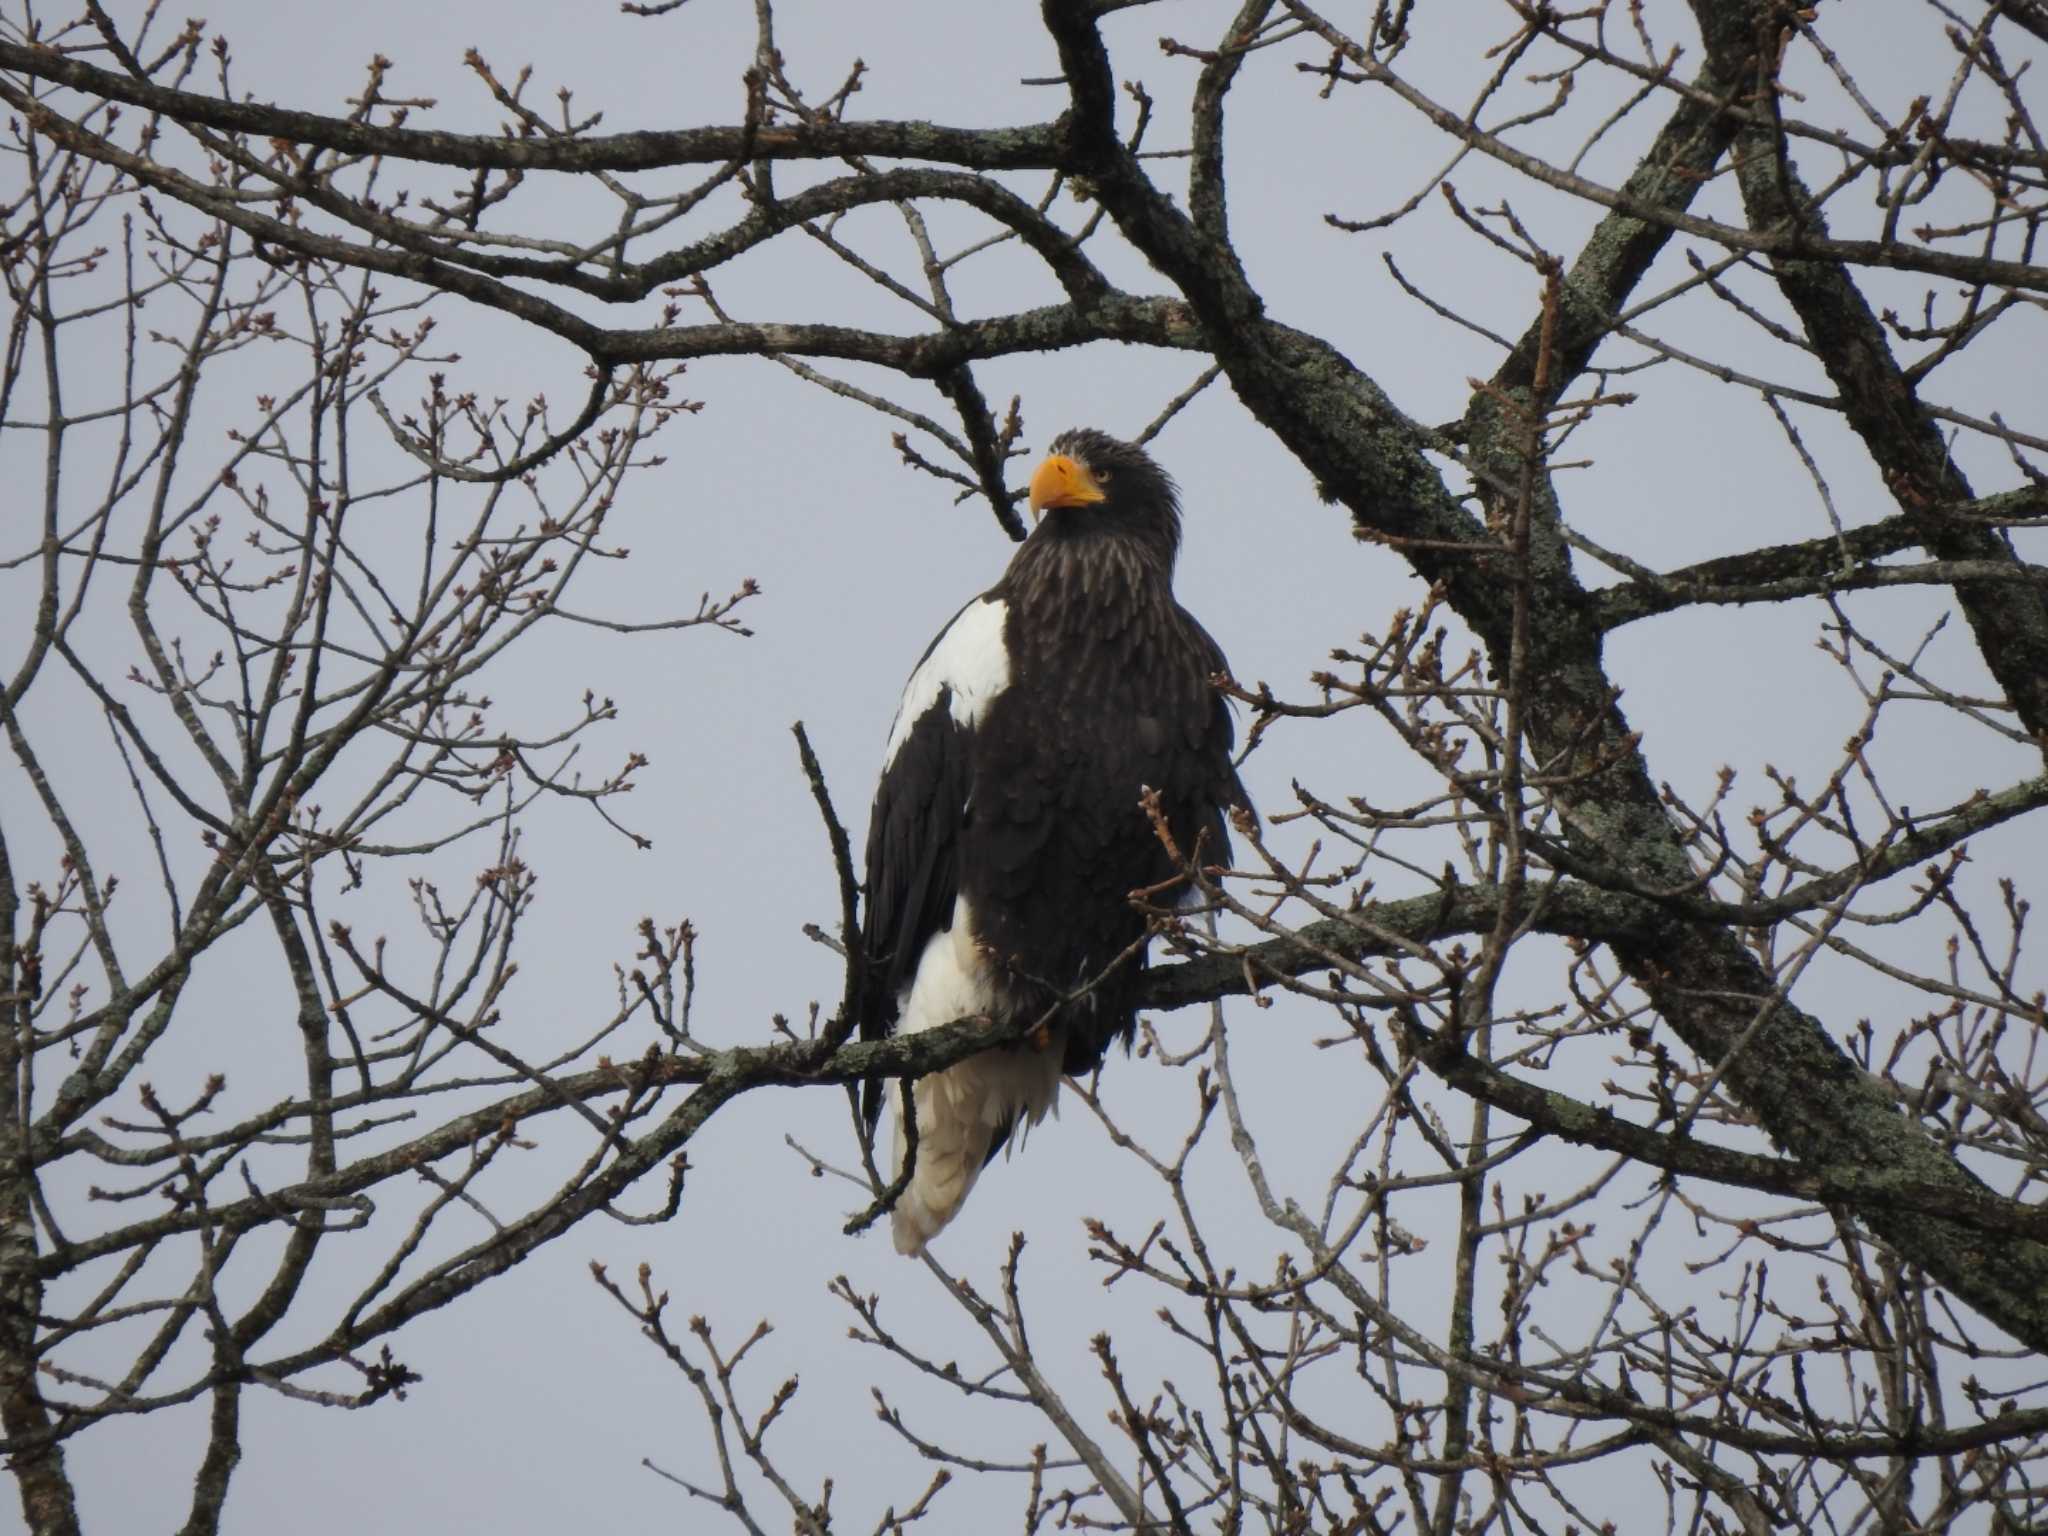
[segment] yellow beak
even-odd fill
[[[1029,485],[1029,509],[1035,522],[1046,509],[1077,506],[1104,501],[1107,496],[1088,469],[1078,461],[1064,454],[1055,454],[1046,458],[1034,472]]]

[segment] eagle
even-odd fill
[[[1034,527],[995,586],[967,602],[933,640],[911,674],[889,732],[868,831],[860,1022],[863,1039],[917,1032],[967,1017],[1036,1024],[1024,1037],[917,1080],[912,1091],[917,1134],[913,1175],[891,1214],[896,1249],[914,1256],[955,1216],[986,1163],[1054,1107],[1062,1076],[1092,1073],[1113,1041],[1131,1042],[1147,921],[1132,892],[1169,886],[1182,872],[1146,810],[1148,790],[1181,856],[1227,861],[1229,809],[1248,804],[1234,765],[1231,707],[1211,681],[1228,666],[1216,642],[1175,599],[1171,584],[1182,531],[1175,482],[1139,447],[1085,428],[1057,436],[1028,484]],[[894,1168],[901,1175],[906,1139],[899,1113]],[[882,1095],[871,1083],[865,1111],[873,1127]]]

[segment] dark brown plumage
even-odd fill
[[[1086,1074],[1134,1025],[1131,996],[1142,958],[1105,973],[1146,931],[1129,894],[1178,873],[1139,805],[1144,789],[1155,789],[1176,842],[1217,862],[1227,857],[1226,808],[1245,801],[1231,761],[1231,715],[1209,679],[1226,668],[1220,649],[1171,593],[1181,526],[1174,483],[1142,450],[1091,430],[1060,436],[1032,481],[1033,511],[1044,515],[999,582],[956,614],[914,671],[892,730],[869,830],[862,1032],[869,1037],[932,1027],[969,1014],[1034,1020],[1092,982],[1087,996],[1060,1007],[1044,1040],[987,1053],[918,1084],[919,1169],[895,1216],[898,1247],[914,1252],[952,1216],[980,1168],[1020,1122],[1037,1123],[1056,1096],[1059,1073]]]

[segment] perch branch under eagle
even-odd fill
[[[868,834],[861,1031],[866,1039],[930,1028],[965,1017],[1051,1020],[1046,1028],[915,1082],[918,1139],[914,1175],[892,1213],[896,1248],[914,1255],[955,1215],[986,1162],[1054,1105],[1062,1075],[1091,1072],[1114,1039],[1130,1042],[1146,921],[1129,894],[1179,875],[1140,802],[1149,788],[1177,846],[1227,860],[1227,810],[1247,803],[1233,765],[1230,708],[1210,682],[1227,665],[1216,643],[1172,595],[1181,523],[1174,483],[1141,449],[1090,429],[1060,435],[1029,483],[1035,528],[995,586],[967,603],[932,642],[910,677],[889,735]],[[871,1124],[881,1095],[869,1092]]]

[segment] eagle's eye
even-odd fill
[[[1098,486],[1107,486],[1113,478],[1112,472],[1107,469],[1092,469],[1093,476]]]

